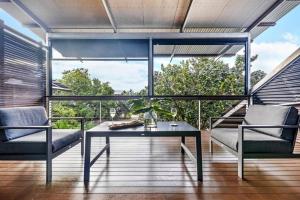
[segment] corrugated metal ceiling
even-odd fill
[[[17,4],[21,3],[41,21],[48,27],[50,32],[94,32],[98,33],[105,32],[113,32],[112,20],[118,32],[179,32],[184,25],[183,32],[220,32],[224,33],[243,32],[255,22],[258,18],[279,0],[173,0],[105,0],[107,3],[107,10],[101,0],[38,0],[14,0],[14,4],[8,1],[0,3],[0,7],[5,10],[29,28],[43,37],[46,35],[37,26],[36,20],[33,20],[25,14],[20,9]],[[262,20],[262,22],[276,22],[283,16],[300,3],[300,1],[284,1],[265,17]],[[175,46],[175,53],[200,53],[204,51],[208,53],[219,53],[225,46],[211,47],[199,47]],[[262,27],[256,26],[250,31],[252,38],[256,37],[269,27]],[[168,54],[172,54],[174,48],[164,47],[159,47],[158,52],[163,52]],[[236,47],[229,49],[229,53],[236,53],[239,49]],[[112,19],[108,18],[110,14]]]

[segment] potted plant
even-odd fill
[[[157,127],[157,115],[159,115],[162,117],[169,117],[173,115],[168,111],[161,108],[159,100],[155,100],[151,99],[147,100],[148,99],[141,99],[143,98],[139,99],[131,100],[131,104],[130,109],[132,114],[143,114],[144,124],[145,128],[152,128]]]

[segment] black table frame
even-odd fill
[[[92,131],[90,130],[86,131],[85,148],[84,172],[84,182],[86,186],[89,182],[90,174],[90,169],[100,156],[106,151],[107,157],[110,155],[110,137],[181,137],[181,152],[182,154],[186,153],[192,161],[196,164],[197,172],[197,181],[203,181],[202,159],[201,136],[200,130],[194,128],[193,131],[173,131],[169,130],[163,131],[153,131],[156,129],[144,129],[143,131],[139,130],[137,131],[130,129],[123,129],[118,131],[106,130]],[[91,139],[94,137],[106,137],[106,144],[96,156],[91,160]],[[196,158],[189,149],[185,144],[185,137],[195,137]],[[186,122],[179,122],[179,127],[181,123],[183,123],[193,129],[193,127]],[[163,123],[171,123],[169,122],[160,122]],[[173,129],[176,130],[176,127]]]

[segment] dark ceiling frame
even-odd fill
[[[52,88],[49,88],[50,93],[48,95],[49,100],[62,101],[68,101],[73,100],[77,101],[84,100],[124,100],[140,98],[152,98],[156,99],[177,100],[241,100],[249,98],[249,87],[250,83],[249,70],[249,52],[250,39],[249,34],[194,34],[179,33],[175,34],[166,34],[160,35],[154,34],[155,38],[151,37],[148,38],[149,42],[148,49],[149,47],[148,64],[148,95],[144,96],[121,96],[117,95],[113,96],[53,96],[52,92]],[[153,63],[153,46],[156,45],[198,45],[244,45],[246,50],[245,61],[244,95],[240,95],[177,95],[155,95],[153,80],[154,76]],[[48,53],[49,60],[48,71],[49,77],[47,86],[51,87],[52,79],[52,55],[51,36],[49,40],[50,47]],[[116,39],[114,34],[109,35],[104,35],[106,39],[110,38],[112,40]],[[140,34],[134,35],[134,33],[132,37],[137,36],[137,39],[141,39],[141,37],[146,37],[146,35]],[[125,37],[129,37],[125,34],[119,34],[120,38]],[[195,37],[198,35],[200,37]],[[132,38],[130,39],[137,40]]]

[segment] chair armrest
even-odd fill
[[[74,119],[81,120],[82,119],[86,119],[83,117],[51,117],[48,119],[71,119],[69,120]]]
[[[46,131],[46,139],[47,147],[47,151],[52,152],[51,150],[52,148],[52,127],[49,125],[45,125],[43,126],[0,126],[0,129],[4,130],[7,129],[42,129]]]
[[[242,128],[240,129],[244,129],[259,128],[291,128],[289,129],[299,128],[300,126],[298,125],[242,125],[238,126]]]
[[[243,154],[243,150],[244,134],[244,129],[259,128],[284,128],[295,129],[300,127],[299,125],[240,125],[238,128],[238,151],[241,156]]]
[[[43,126],[0,126],[0,129],[5,129],[3,130],[8,129],[46,129],[44,130],[51,128],[51,126],[47,125]]]
[[[213,127],[212,126],[212,120],[217,119],[244,119],[244,117],[210,117],[209,124],[210,131]]]

